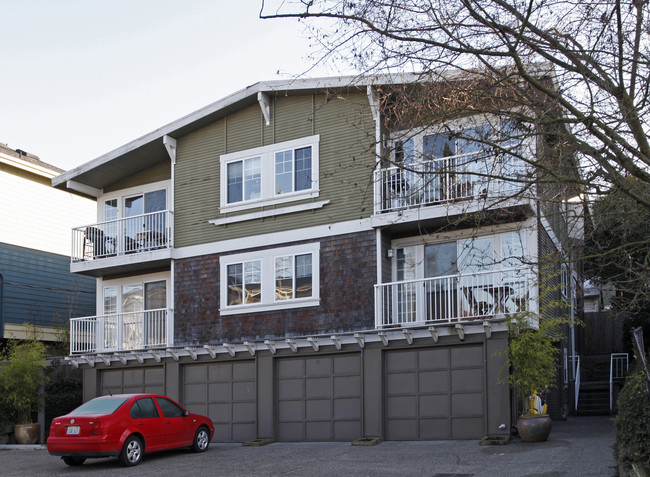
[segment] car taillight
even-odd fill
[[[107,434],[107,430],[106,426],[103,422],[99,421],[101,422],[95,422],[92,429],[92,435],[105,435]]]

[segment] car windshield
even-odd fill
[[[127,400],[126,398],[109,397],[107,398],[98,398],[88,401],[68,414],[70,415],[91,414],[111,414]]]

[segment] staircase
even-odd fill
[[[581,377],[577,413],[579,415],[605,415],[610,414],[610,390],[609,386],[610,366],[610,354],[605,355],[594,355],[582,356],[580,364],[581,368]]]

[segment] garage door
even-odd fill
[[[214,441],[221,442],[242,442],[256,438],[256,374],[254,361],[246,362],[212,363],[189,365],[183,366],[183,404],[191,411],[208,416],[213,420],[215,427]]]
[[[386,439],[391,440],[422,440],[480,438],[485,435],[485,384],[484,351],[482,345],[465,345],[457,347],[414,350],[387,351],[385,357],[385,371]]]
[[[276,388],[278,397],[277,404],[277,439],[283,441],[350,441],[361,437],[361,363],[359,354],[323,357],[277,359]]]
[[[100,395],[116,394],[121,393],[153,393],[160,394],[164,393],[164,372],[161,366],[130,369],[120,369],[102,370],[100,378]]]

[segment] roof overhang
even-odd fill
[[[79,191],[78,185],[82,184],[99,192],[108,185],[148,168],[169,158],[163,139],[166,136],[176,139],[201,128],[236,111],[259,102],[263,95],[281,92],[288,95],[323,91],[332,89],[355,88],[363,89],[371,82],[366,78],[349,76],[341,77],[262,82],[254,84],[149,133],[139,138],[82,165],[72,169],[52,179],[53,186],[58,188]]]

